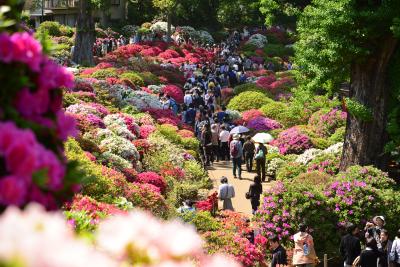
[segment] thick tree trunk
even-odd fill
[[[93,53],[93,46],[95,39],[95,28],[90,0],[79,0],[79,12],[77,22],[75,44],[73,57],[73,61],[79,64],[86,66],[91,66],[94,64]]]
[[[379,51],[369,57],[366,61],[352,64],[351,74],[350,97],[371,109],[373,117],[372,121],[367,122],[354,117],[349,114],[347,121],[345,140],[343,152],[340,166],[340,170],[344,170],[348,167],[354,165],[374,165],[385,170],[387,166],[388,157],[384,153],[384,147],[388,139],[386,131],[387,117],[387,108],[390,91],[387,74],[389,63],[397,44],[396,40],[390,37],[380,42],[381,46]]]
[[[170,11],[167,16],[167,41],[169,42],[171,41],[172,29],[172,16]]]

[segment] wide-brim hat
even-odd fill
[[[377,220],[378,218],[382,220],[383,221],[383,225],[385,225],[385,220],[384,216],[375,216],[373,219],[373,223],[376,224],[377,224]]]
[[[236,140],[240,139],[240,135],[238,134],[233,134],[232,138],[235,140]]]

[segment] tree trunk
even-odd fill
[[[167,16],[167,41],[169,42],[171,41],[172,29],[172,16],[170,11]]]
[[[380,42],[381,46],[379,50],[368,58],[363,62],[353,63],[351,67],[351,74],[350,97],[356,100],[372,110],[373,120],[368,122],[359,119],[349,114],[347,123],[344,146],[340,166],[340,170],[344,170],[348,167],[354,165],[374,165],[382,169],[386,169],[388,161],[388,157],[384,152],[384,146],[388,140],[388,136],[386,131],[387,119],[387,109],[389,100],[390,90],[387,77],[388,65],[398,42],[390,36]]]
[[[79,12],[77,22],[75,44],[73,57],[73,61],[84,66],[90,66],[94,65],[93,52],[93,46],[95,39],[95,28],[90,0],[79,0]]]

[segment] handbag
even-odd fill
[[[251,196],[250,192],[246,192],[245,195],[245,196],[246,199],[250,199],[251,197]]]

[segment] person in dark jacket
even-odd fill
[[[355,225],[353,224],[349,224],[346,229],[347,230],[347,234],[342,238],[340,246],[340,252],[343,258],[345,267],[350,267],[356,258],[360,255],[361,251],[361,247],[359,238],[357,236],[359,232],[359,228]]]
[[[286,266],[287,264],[287,258],[286,251],[279,242],[279,238],[275,235],[274,235],[268,238],[270,248],[272,251],[271,267],[274,267],[282,265]]]
[[[389,234],[387,230],[385,229],[381,229],[380,234],[380,239],[382,247],[379,249],[378,250],[380,255],[379,266],[382,267],[389,267],[389,256],[392,246],[393,242],[390,240],[389,239]]]
[[[260,176],[256,175],[254,178],[254,182],[250,185],[249,189],[249,193],[252,209],[252,213],[254,214],[257,210],[260,204],[260,195],[261,195],[263,190],[262,187]]]
[[[246,141],[243,146],[243,150],[246,164],[246,168],[248,172],[251,172],[253,167],[253,161],[255,149],[255,145],[254,144],[251,140],[251,138],[252,137],[248,136]]]
[[[366,248],[361,252],[360,257],[359,263],[360,267],[377,267],[379,254],[377,250],[378,250],[377,243],[375,239],[373,238],[368,238],[366,242]]]
[[[201,133],[201,144],[203,148],[204,154],[204,160],[205,166],[209,166],[211,161],[212,153],[212,135],[210,125],[211,124],[207,123],[203,126]]]
[[[267,150],[264,144],[260,143],[258,147],[256,149],[255,153],[256,167],[257,175],[261,177],[263,182],[265,182],[266,178],[266,158]]]

